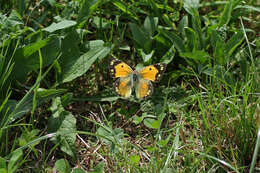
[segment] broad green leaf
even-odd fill
[[[18,138],[19,144],[19,146],[23,146],[25,145],[31,141],[37,138],[39,136],[37,136],[40,131],[41,130],[35,129],[34,129],[30,131],[23,131],[22,135]],[[28,147],[32,148],[37,145],[40,141],[34,144]]]
[[[225,47],[226,47],[225,43],[219,35],[216,30],[212,30],[211,35],[211,44],[213,48],[213,55],[216,61],[219,65],[224,65],[227,61],[228,59],[224,56],[227,56],[225,52]]]
[[[170,48],[162,58],[161,61],[162,62],[166,64],[170,64],[168,63],[172,62],[173,59],[175,55],[175,49],[173,44],[171,48],[170,46]]]
[[[171,17],[173,16],[169,17],[169,15],[165,14],[163,14],[162,18],[167,25],[172,28],[176,28],[175,23],[173,22]]]
[[[96,133],[99,135],[104,136],[109,139],[101,138],[101,141],[105,142],[103,143],[111,144],[111,141],[113,141],[113,143],[120,143],[121,140],[122,142],[123,134],[124,136],[123,130],[119,128],[113,129],[109,127],[100,127],[98,128]]]
[[[77,23],[75,21],[71,20],[64,20],[62,21],[57,23],[53,23],[49,26],[43,29],[43,30],[51,33],[56,31],[59,30],[68,28],[76,25]]]
[[[68,75],[72,73],[70,68],[72,67],[73,63],[77,62],[77,61],[80,57],[80,51],[79,47],[80,39],[79,34],[74,30],[70,32],[69,32],[62,41],[61,43],[61,47],[62,55],[58,60],[60,69],[59,68],[58,79],[59,81],[63,81],[61,80],[65,77],[64,75],[68,73],[69,73]]]
[[[167,147],[167,145],[169,141],[170,140],[162,140],[164,139],[158,141],[158,145],[161,147]]]
[[[223,41],[219,40],[217,40],[216,45],[215,45],[213,54],[216,61],[219,65],[223,65],[226,64],[227,60],[228,60],[228,56],[225,53],[225,43]]]
[[[50,133],[43,136],[37,137],[38,138],[31,140],[33,141],[30,141],[24,145],[18,148],[18,149],[22,149],[20,150],[33,146],[34,144],[38,144],[40,142],[53,137],[56,136],[56,133]]]
[[[97,8],[99,4],[102,1],[100,0],[83,0],[83,2],[80,10],[79,13],[77,21],[77,23],[81,23],[88,20],[88,19],[91,15]]]
[[[72,173],[86,173],[83,169],[79,168],[75,168],[77,169],[73,169]]]
[[[33,95],[33,93],[28,93],[28,95],[24,96],[24,98],[17,103],[12,111],[8,121],[8,123],[10,123],[21,117],[32,109]],[[42,89],[40,88],[37,92],[37,105],[40,105],[48,101],[52,98],[54,98],[64,93],[67,90],[61,89],[58,90],[54,89],[48,89],[50,90]]]
[[[247,60],[242,60],[239,62],[241,71],[245,79],[246,79],[249,71],[250,71],[249,68],[250,66]]]
[[[158,120],[157,120],[150,118],[145,118],[144,121],[144,125],[149,128],[156,129],[158,129],[160,126],[161,122]]]
[[[69,165],[68,161],[64,159],[59,159],[61,160],[57,160],[55,163],[55,165],[56,169],[60,172],[58,173],[70,173],[71,171],[70,165]]]
[[[23,48],[23,53],[24,57],[27,57],[31,55],[40,49],[45,46],[51,41],[51,37],[49,37],[46,39],[37,41],[37,42],[27,45]]]
[[[0,157],[0,172],[3,173],[7,173],[7,171],[6,160],[4,158]]]
[[[218,33],[214,28],[211,32],[210,37],[211,35],[210,40],[210,42],[213,49],[214,49],[218,40],[222,41],[224,44],[224,42]]]
[[[52,7],[56,5],[57,5],[58,1],[57,3],[55,0],[47,0]]]
[[[130,155],[129,159],[131,164],[138,165],[140,161],[140,156],[138,155]]]
[[[23,25],[23,23],[24,25],[23,20],[21,16],[16,10],[12,10],[11,14],[9,16],[4,22],[2,27],[4,28],[8,28],[10,29],[18,25]]]
[[[1,168],[0,167],[0,172],[3,173],[7,173],[7,169]]]
[[[157,29],[158,21],[158,17],[155,17],[147,16],[144,22],[144,27],[145,31],[149,33],[149,35],[148,33],[149,37],[152,37],[155,32]]]
[[[153,0],[150,0],[149,2],[151,10],[151,12],[152,10],[155,15],[156,16],[160,16],[161,14],[160,15],[159,5],[158,7],[159,3],[157,3]]]
[[[43,67],[47,67],[46,66],[51,64],[57,56],[59,52],[60,43],[56,36],[54,36],[38,42],[36,42],[19,49],[15,52],[14,59],[15,63],[10,77],[12,81],[16,81],[17,80],[20,82],[24,82],[27,78],[27,74],[32,71],[34,70],[38,70],[40,66],[39,63],[39,55],[38,50],[41,49],[43,59]]]
[[[192,27],[194,31],[195,31],[198,38],[198,43],[197,45],[198,49],[203,49],[204,47],[204,41],[205,43],[202,33],[200,17],[198,11],[199,4],[199,0],[185,0],[184,3],[184,8],[192,17],[191,21],[192,23]]]
[[[232,1],[228,1],[230,2],[226,3],[224,10],[219,20],[219,22],[218,26],[221,27],[224,25],[227,25],[228,24],[231,17],[232,7]]]
[[[26,0],[20,0],[17,2],[18,6],[18,10],[20,15],[23,16],[24,12],[26,12]]]
[[[202,49],[204,48],[204,44],[205,40],[203,34],[202,35],[201,22],[200,17],[197,9],[196,11],[194,8],[191,9],[192,13],[192,27],[194,31],[195,31],[198,38],[198,42],[197,47],[198,49]]]
[[[235,82],[234,80],[234,76],[229,72],[225,70],[223,66],[217,65],[213,66],[215,67],[210,67],[204,70],[203,73],[207,75],[211,76],[218,80],[223,82],[231,86],[233,86]]]
[[[61,47],[60,43],[60,39],[58,37],[54,36],[52,36],[52,40],[45,46],[42,48],[41,49],[43,63],[43,67],[45,67],[53,63],[53,62],[60,52],[60,47]],[[33,66],[34,71],[35,70],[39,68],[39,54],[37,51],[36,53],[30,56],[31,59],[31,56],[34,56],[36,60],[37,58],[37,63],[31,63],[27,65],[29,66]]]
[[[184,32],[184,28],[187,27],[188,27],[188,20],[189,22],[188,17],[186,14],[185,17],[184,15],[180,22],[178,26],[178,32],[183,34]]]
[[[15,51],[14,60],[14,67],[13,69],[10,77],[12,81],[14,81],[16,80],[20,82],[24,82],[26,80],[27,76],[27,74],[33,69],[30,67],[25,66],[27,65],[27,61],[31,59],[28,58],[26,59],[23,54],[23,49],[21,48],[19,49],[17,49],[16,53]]]
[[[191,51],[199,49],[198,48],[198,37],[195,31],[192,29],[188,27],[185,27],[185,32],[187,39],[187,49],[188,47],[187,51]]]
[[[72,113],[65,110],[64,109],[61,103],[61,101],[60,97],[55,97],[57,98],[53,99],[52,105],[51,107],[52,115],[49,119],[48,124],[48,132],[51,133],[57,133],[57,134],[52,140],[55,144],[60,143],[61,150],[69,155],[74,158],[76,157],[76,152],[74,143],[76,139],[76,120]]]
[[[92,173],[103,173],[104,167],[104,162],[102,161],[103,162],[99,162],[97,166],[95,167],[93,172],[89,172]]]
[[[18,149],[14,151],[13,150],[12,155],[8,164],[8,173],[12,173],[14,172],[19,168],[20,164],[19,162],[22,160],[23,153],[22,150]]]
[[[184,6],[183,6],[186,11],[192,15],[193,11],[192,13],[192,9],[193,9],[197,10],[199,7],[199,0],[184,0]]]
[[[141,117],[137,116],[136,115],[132,117],[133,121],[133,123],[137,124],[136,125],[141,123],[142,122],[144,118],[151,117],[151,115],[147,115],[147,113],[143,113]]]
[[[241,31],[238,32],[231,37],[227,42],[225,47],[226,51],[228,54],[228,56],[231,56],[235,49],[243,42],[244,38],[244,33]]]
[[[73,93],[71,92],[69,92],[65,94],[61,97],[62,105],[64,107],[65,107],[72,103],[73,101]]]
[[[232,3],[232,7],[233,9],[243,2],[244,1],[242,0],[233,0],[231,1]],[[245,3],[243,3],[243,4],[244,4]]]
[[[98,102],[102,102],[106,101],[110,102],[113,101],[118,100],[119,96],[118,96],[114,93],[114,89],[110,88],[111,89],[104,89],[104,91],[102,93],[90,96],[81,97],[73,98],[74,101],[85,101]]]
[[[92,22],[92,26],[96,28],[97,29],[110,29],[111,27],[111,21],[110,21],[105,18],[100,17],[96,16],[94,16]]]
[[[135,116],[132,117],[133,121],[134,124],[137,125],[141,123],[143,121],[144,117],[142,116],[140,117],[135,115]]]
[[[165,48],[166,50],[173,45],[170,39],[167,37],[161,32],[159,32],[154,38],[154,40],[156,44],[155,46],[157,47],[157,51],[155,52],[159,53],[159,52],[163,53],[164,52],[159,50],[162,48]]]
[[[151,37],[150,39],[148,33],[146,33],[141,27],[140,28],[137,24],[133,23],[131,23],[129,24],[133,38],[137,43],[140,47],[144,49],[146,53],[150,52],[151,46]]]
[[[89,41],[90,47],[89,51],[82,55],[78,57],[73,57],[69,60],[71,61],[67,61],[64,63],[62,65],[63,70],[61,76],[61,82],[65,83],[70,81],[86,73],[87,71],[91,66],[97,59],[101,60],[102,59],[106,56],[107,56],[110,51],[112,50],[113,46],[114,45],[110,44],[105,45],[103,41],[97,40],[93,41]],[[92,46],[90,45],[93,44]]]
[[[201,64],[203,64],[207,62],[205,61],[209,61],[210,57],[208,53],[204,51],[197,50],[192,52],[188,52],[180,53],[180,55],[181,57],[188,58],[192,59]]]
[[[152,57],[154,53],[154,50],[153,50],[148,54],[147,54],[142,50],[144,49],[138,49],[138,52],[141,56],[143,60],[143,62],[148,62]]]
[[[178,35],[173,32],[171,32],[164,30],[160,29],[160,31],[164,36],[170,40],[171,40],[172,43],[176,48],[179,52],[185,52],[185,47],[183,41]]]

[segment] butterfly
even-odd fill
[[[135,98],[142,99],[146,98],[152,95],[153,91],[152,81],[153,82],[157,82],[161,79],[162,75],[166,69],[166,64],[160,63],[152,65],[146,66],[139,70],[134,70],[128,65],[124,62],[120,60],[113,58],[111,58],[109,64],[109,70],[112,76],[113,77],[118,79],[115,82],[114,88],[117,94],[123,97],[124,98],[129,98],[132,93],[133,88],[137,97]]]

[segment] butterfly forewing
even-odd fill
[[[132,74],[133,72],[132,68],[128,65],[122,61],[121,61],[117,59],[112,58],[109,63],[109,70],[112,76],[112,77],[116,78],[121,77],[126,77]]]
[[[159,64],[155,64],[153,65],[147,66],[138,71],[139,75],[145,79],[150,80],[154,82],[156,82],[160,80],[166,68],[166,64],[165,64],[157,63]]]

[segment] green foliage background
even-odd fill
[[[258,132],[260,111],[259,104],[260,41],[259,34],[260,2],[252,0],[247,1],[237,0],[224,1],[198,0],[142,0],[138,1],[110,0],[12,0],[8,1],[0,0],[0,155],[0,172],[50,172],[56,169],[60,172],[179,172],[251,172],[259,170],[258,152],[259,140]],[[127,100],[118,97],[113,91],[113,81],[108,73],[108,62],[111,57],[120,59],[137,68],[160,62],[167,63],[167,69],[160,83],[155,83],[153,97],[143,100],[138,100],[133,97]]]

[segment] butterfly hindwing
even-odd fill
[[[136,96],[138,99],[143,99],[152,95],[153,91],[153,87],[151,81],[145,79],[140,77],[135,86],[135,90]]]
[[[121,61],[117,59],[112,58],[109,63],[109,70],[111,74],[114,78],[122,77],[126,77],[132,74],[133,72],[132,68],[128,65],[122,61]]]
[[[138,71],[139,75],[145,79],[155,82],[159,81],[161,79],[162,75],[164,72],[166,68],[166,64],[158,63],[159,64],[150,65],[145,67]]]
[[[115,82],[115,83],[114,87],[117,94],[125,98],[131,97],[130,96],[132,92],[132,83],[131,78],[129,75],[128,77],[124,77],[118,78]]]

